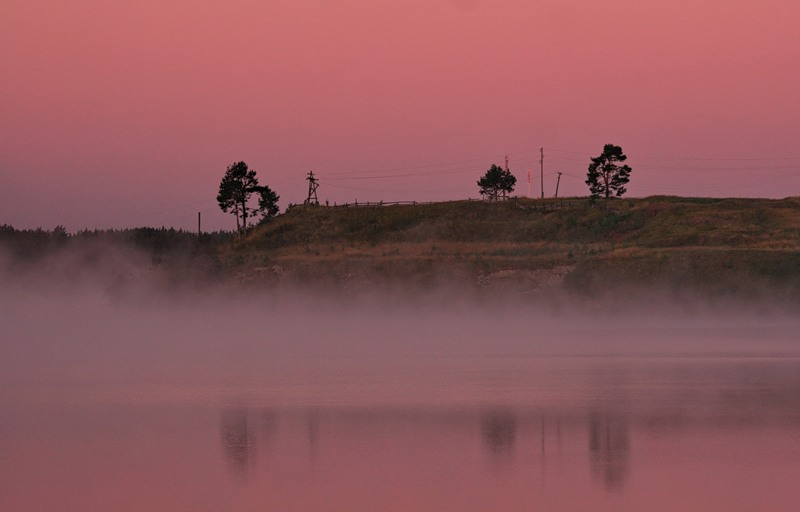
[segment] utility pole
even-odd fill
[[[560,178],[562,174],[562,172],[558,172],[557,175],[557,183],[555,191],[555,195],[554,197],[558,198],[558,193],[560,181]]]
[[[309,171],[306,179],[309,183],[308,195],[306,200],[304,202],[305,205],[317,205],[319,204],[317,196],[317,189],[319,185],[318,179],[314,176],[313,171]]]
[[[543,174],[543,167],[544,155],[543,148],[544,147],[540,148],[540,170],[541,192],[541,198],[544,199],[544,195]]]
[[[201,235],[201,212],[198,212],[198,237],[202,236]]]

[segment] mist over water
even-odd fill
[[[536,507],[553,510],[792,510],[800,495],[793,484],[800,475],[800,349],[800,320],[782,308],[671,302],[647,292],[611,303],[561,297],[476,296],[453,285],[430,290],[369,290],[249,289],[208,281],[169,287],[147,259],[109,254],[107,259],[71,272],[5,273],[0,298],[0,450],[0,494],[13,510],[526,510]]]

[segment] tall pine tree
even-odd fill
[[[632,170],[628,165],[617,165],[628,158],[622,151],[621,147],[610,144],[606,144],[600,156],[591,158],[591,163],[588,168],[586,183],[589,187],[592,199],[600,197],[608,198],[612,196],[620,197],[628,191],[625,186],[629,181],[630,174]]]

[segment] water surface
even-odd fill
[[[796,510],[800,492],[800,359],[795,349],[797,324],[793,319],[695,320],[679,319],[602,324],[507,315],[499,325],[462,312],[383,312],[367,315],[331,310],[318,311],[312,323],[304,315],[265,311],[250,325],[255,308],[226,318],[196,312],[194,305],[162,313],[156,307],[138,310],[102,303],[47,305],[45,317],[21,307],[5,320],[0,399],[0,499],[4,510],[47,511],[203,510],[362,511],[386,510],[703,511]]]

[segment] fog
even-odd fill
[[[25,380],[31,386],[7,388],[6,393],[34,392],[42,384],[101,386],[108,400],[115,385],[120,399],[130,400],[130,393],[167,400],[192,388],[196,400],[234,401],[251,400],[260,405],[333,403],[344,404],[379,403],[484,403],[534,400],[521,391],[539,373],[529,371],[532,364],[547,368],[546,362],[558,357],[730,356],[735,357],[796,355],[800,318],[783,307],[677,299],[645,290],[609,298],[573,297],[555,293],[527,296],[461,289],[458,283],[425,290],[359,288],[342,290],[292,286],[247,287],[216,280],[174,283],[143,254],[111,248],[89,261],[79,253],[44,260],[20,272],[6,259],[0,294],[2,344],[1,377]],[[472,388],[461,384],[482,370],[498,380],[498,390]]]
[[[596,298],[549,290],[525,294],[478,288],[455,279],[424,287],[354,285],[318,287],[287,283],[261,287],[155,260],[148,253],[112,245],[59,253],[32,261],[0,257],[0,452],[0,496],[14,510],[283,510],[303,512],[326,510],[527,510],[730,510],[755,502],[777,512],[795,510],[800,466],[796,440],[800,425],[800,319],[790,304],[711,299],[649,290],[625,290]]]

